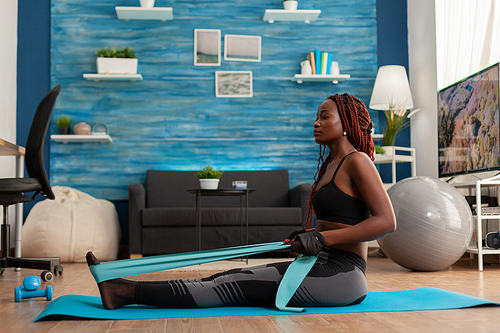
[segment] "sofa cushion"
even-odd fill
[[[196,236],[195,225],[190,227],[162,228],[144,228],[142,234],[142,244],[143,242],[142,254],[147,255],[153,255],[196,251]],[[241,231],[239,226],[226,226],[202,227],[202,250],[206,250],[226,247],[237,246],[246,243],[246,234],[243,230],[243,242],[240,241]],[[257,227],[249,228],[248,243],[252,244],[282,241],[293,231],[297,229],[295,226],[261,226]],[[285,249],[281,252],[289,252],[289,249]]]
[[[162,207],[195,207],[197,197],[186,190],[190,189],[199,189],[199,180],[195,177],[196,171],[178,171],[148,170],[146,175],[147,207],[153,208]],[[249,207],[286,207],[290,205],[289,192],[289,179],[287,170],[270,170],[268,171],[228,171],[223,174],[220,181],[219,188],[232,188],[232,181],[237,180],[246,180],[248,183],[248,188],[256,191],[249,195]],[[239,207],[240,197],[202,197],[202,207]]]
[[[195,226],[196,222],[196,208],[147,208],[142,211],[142,227],[172,227]],[[249,226],[269,226],[273,225],[277,226],[282,225],[295,226],[300,226],[302,222],[302,210],[298,207],[275,207],[271,208],[263,207],[258,208],[249,208],[248,217],[249,215]],[[231,225],[240,226],[240,208],[202,208],[202,226],[227,226]]]

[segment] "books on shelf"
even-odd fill
[[[308,59],[310,62],[312,70],[312,74],[315,75],[316,73],[316,68],[315,57],[314,52],[310,52],[308,56]]]
[[[330,52],[322,52],[318,49],[314,50],[307,55],[307,59],[310,62],[312,70],[312,75],[327,75],[331,74],[331,66],[333,59],[333,54]]]

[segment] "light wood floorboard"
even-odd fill
[[[500,307],[489,307],[436,311],[424,311],[309,315],[291,315],[287,314],[268,316],[191,318],[143,320],[74,320],[68,319],[33,323],[33,321],[49,303],[42,298],[26,299],[18,303],[14,302],[14,288],[22,284],[24,277],[31,275],[39,275],[40,271],[24,269],[19,272],[8,268],[0,278],[0,332],[114,332],[198,332],[209,333],[232,332],[261,332],[280,333],[336,332],[349,333],[378,332],[384,333],[395,332],[455,333],[466,332],[498,332],[498,320],[500,316]],[[367,277],[370,291],[383,291],[409,289],[424,287],[435,287],[500,302],[500,265],[497,257],[488,257],[484,272],[477,271],[477,261],[465,257],[448,269],[437,272],[412,272],[397,265],[387,258],[371,257],[368,261]],[[98,289],[86,265],[87,264],[64,264],[64,275],[55,277],[50,283],[43,283],[43,288],[50,284],[54,289],[54,298],[67,294],[98,295]],[[203,277],[215,272],[179,272],[163,272],[133,277],[142,280],[156,280]]]

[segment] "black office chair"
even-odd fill
[[[45,138],[50,124],[51,117],[57,97],[61,89],[60,84],[51,90],[41,101],[36,111],[30,130],[26,146],[25,162],[27,171],[29,178],[6,178],[0,179],[0,203],[3,207],[3,223],[1,227],[1,239],[0,276],[7,267],[14,267],[36,269],[44,270],[41,275],[43,281],[51,281],[54,275],[61,274],[63,270],[60,264],[60,258],[22,258],[10,256],[10,226],[8,222],[8,206],[19,203],[30,202],[40,193],[48,199],[55,199],[44,166],[44,158],[43,160]],[[26,196],[25,193],[34,192],[32,196]]]

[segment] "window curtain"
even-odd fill
[[[500,0],[436,0],[436,36],[437,68],[437,86],[439,90],[489,66],[500,61]]]

